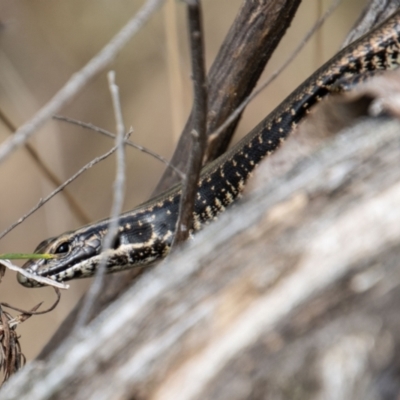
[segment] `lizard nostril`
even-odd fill
[[[28,278],[24,275],[20,273],[17,274],[17,279],[20,284],[25,285],[28,280]]]

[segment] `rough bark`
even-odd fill
[[[398,313],[400,302],[400,167],[400,122],[383,119],[370,119],[341,134],[316,153],[299,163],[287,174],[247,197],[199,235],[180,252],[173,255],[163,264],[145,275],[77,337],[70,338],[44,363],[34,362],[10,381],[0,394],[2,399],[178,399],[386,399],[399,396],[399,369],[400,327]]]

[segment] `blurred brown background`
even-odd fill
[[[26,121],[57,92],[62,85],[107,43],[144,2],[139,0],[85,1],[74,0],[62,1],[0,0],[0,108],[17,127]],[[145,27],[129,44],[110,68],[115,70],[120,90],[126,127],[134,127],[133,140],[167,157],[171,156],[177,138],[189,112],[191,103],[191,89],[184,4],[173,0],[168,0],[167,7],[157,13]],[[366,1],[362,0],[346,0],[288,69],[249,106],[240,124],[236,139],[247,132],[324,61],[336,52]],[[50,122],[29,141],[38,151],[44,161],[62,181],[66,179],[93,158],[107,151],[114,144],[111,140],[89,131],[59,122]],[[4,230],[45,196],[54,189],[23,148],[17,151],[0,166],[0,231]],[[42,239],[79,227],[82,222],[71,212],[62,194],[58,196],[0,241],[0,252],[31,252]],[[67,189],[92,221],[106,217],[111,207],[115,159],[111,157],[84,174]],[[29,360],[36,355],[90,283],[90,280],[74,281],[56,310],[48,315],[31,318],[19,328],[24,353]],[[88,85],[83,92],[62,110],[62,114],[114,131],[114,119],[105,71]],[[125,205],[126,211],[149,197],[165,166],[148,156],[127,148],[127,181]],[[209,67],[243,0],[203,0],[207,63]],[[285,60],[317,18],[330,5],[328,0],[304,0],[293,24],[264,74],[264,79]],[[49,306],[54,296],[51,289],[25,289],[16,282],[15,275],[9,271],[0,287],[0,301],[28,308],[45,299],[45,306]],[[0,121],[0,141],[4,141],[11,133]],[[177,42],[174,42],[173,26],[177,27]],[[178,48],[176,63],[174,63],[174,48]]]

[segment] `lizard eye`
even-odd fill
[[[57,254],[68,253],[70,249],[70,243],[66,242],[62,243],[56,248],[54,254]]]

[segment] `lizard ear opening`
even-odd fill
[[[111,248],[115,250],[119,248],[121,244],[121,239],[119,234],[115,235],[115,236],[111,245]]]

